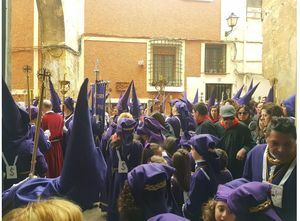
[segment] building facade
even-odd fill
[[[23,66],[27,64],[33,67],[29,84],[34,96],[38,96],[38,79],[36,74],[41,67],[45,67],[50,70],[55,87],[59,92],[59,82],[65,74],[67,79],[71,81],[71,89],[67,95],[76,96],[83,78],[89,77],[91,84],[96,80],[94,69],[99,67],[101,79],[110,81],[108,88],[110,95],[109,102],[113,103],[117,102],[121,92],[125,90],[130,81],[134,79],[138,97],[145,103],[150,99],[154,98],[159,90],[163,89],[164,94],[168,95],[168,100],[182,96],[183,92],[187,92],[188,99],[192,100],[198,88],[200,99],[204,101],[208,99],[214,87],[217,87],[217,101],[232,96],[241,85],[245,83],[244,92],[252,80],[256,83],[261,82],[253,98],[258,100],[267,95],[268,90],[271,86],[272,79],[264,79],[262,64],[262,18],[261,1],[253,0],[243,0],[239,1],[227,0],[164,0],[132,0],[125,3],[118,0],[106,1],[102,0],[54,1],[25,0],[21,2],[17,1],[10,5],[11,28],[10,33],[12,38],[10,43],[11,53],[7,70],[11,72],[11,86],[13,94],[18,95],[26,92],[26,77],[22,70]],[[229,35],[225,37],[225,33],[229,28],[225,20],[233,11],[239,18],[237,25]]]

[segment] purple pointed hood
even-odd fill
[[[251,90],[247,92],[244,96],[237,100],[238,104],[243,105],[247,105],[250,101],[252,97],[252,96],[260,83],[260,82],[254,86]]]
[[[167,183],[169,183],[172,176],[175,171],[173,167],[168,166],[157,163],[153,163],[149,164],[143,164],[136,167],[128,173],[127,178],[129,186],[136,204],[144,213],[145,220],[153,216],[163,213],[167,212],[167,200],[165,196],[167,191]]]
[[[73,125],[69,141],[68,142],[64,163],[60,180],[60,185],[61,193],[84,208],[90,205],[98,199],[99,193],[105,182],[106,164],[101,152],[97,150],[94,141],[91,122],[90,119],[90,114],[88,106],[87,91],[88,79],[85,80],[80,89],[74,114]]]
[[[132,88],[132,107],[130,111],[133,116],[135,119],[139,119],[140,115],[140,103],[137,96],[134,83],[133,81]]]
[[[52,109],[55,113],[59,113],[61,112],[61,108],[60,107],[61,101],[57,93],[54,88],[52,81],[49,78],[49,83],[50,93],[51,97]]]
[[[29,117],[28,113],[24,110],[17,106],[4,80],[2,78],[2,139],[10,141],[22,139],[26,136],[29,130]]]
[[[198,93],[198,88],[197,90],[193,101],[193,105],[197,104],[199,100]]]
[[[147,135],[149,138],[148,142],[151,143],[151,142],[156,143],[161,143],[164,141],[164,137],[162,135],[162,130],[164,129],[162,126],[155,118],[151,117],[144,117],[144,122],[143,122],[138,126],[137,130],[137,134],[140,135]]]
[[[210,110],[210,107],[214,105],[215,104],[216,92],[216,87],[214,87],[213,91],[208,101],[207,106],[208,110]]]
[[[240,98],[242,91],[244,87],[244,83],[242,86],[237,92],[233,98],[234,100],[238,100]]]
[[[122,96],[119,100],[117,106],[117,110],[118,108],[119,114],[120,114],[124,112],[128,112],[129,110],[128,106],[129,102],[129,98],[131,89],[133,82],[132,80],[124,94]]]
[[[193,106],[190,102],[187,97],[187,93],[185,91],[184,93],[184,98],[183,96],[182,101],[186,103],[187,107],[189,112],[192,113],[193,107]]]

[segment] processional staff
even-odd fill
[[[44,70],[43,68],[39,74],[38,72],[38,77],[42,79],[41,86],[40,94],[39,96],[38,113],[35,131],[34,142],[34,147],[32,155],[31,166],[30,172],[29,174],[29,178],[33,178],[35,173],[35,169],[37,152],[38,146],[39,136],[41,124],[42,106],[44,97],[45,87],[45,83],[48,77],[49,79],[50,75],[50,72],[44,68]]]
[[[63,96],[62,101],[63,99],[62,103],[63,101],[62,106],[62,113],[64,118],[64,106],[65,94],[69,91],[70,87],[70,81],[67,81],[66,78],[66,74],[65,72],[63,80],[59,81],[60,85],[60,92],[61,92]]]
[[[99,59],[97,59],[96,64],[94,70],[95,76],[96,74],[95,90],[95,94],[93,94],[94,98],[94,110],[95,110],[94,114],[96,117],[96,121],[99,122],[100,120],[101,124],[101,129],[100,129],[103,133],[104,129],[105,112],[106,96],[106,90],[107,86],[109,83],[109,81],[100,80],[99,77],[100,73],[99,66]]]
[[[30,66],[29,65],[25,65],[23,68],[23,72],[26,73],[27,83],[27,102],[28,108],[29,118],[31,121],[31,115],[30,100],[30,89],[29,74],[31,71],[32,70]]]

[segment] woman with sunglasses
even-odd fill
[[[240,105],[237,109],[237,117],[240,122],[242,122],[248,126],[251,121],[250,110],[250,108],[246,105]]]

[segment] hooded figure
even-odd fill
[[[170,180],[172,175],[175,171],[175,169],[169,166],[156,163],[152,163],[150,164],[145,164],[135,167],[127,176],[129,189],[130,193],[129,194],[133,196],[134,203],[137,207],[139,211],[138,213],[142,215],[142,220],[147,220],[147,219],[156,215],[169,212],[168,209],[168,201],[170,184]],[[119,202],[121,205],[122,203],[122,197]],[[126,199],[123,199],[124,200],[126,203]]]
[[[249,89],[247,93],[242,97],[237,100],[238,104],[241,105],[247,105],[250,101],[252,97],[252,96],[260,83],[256,84],[253,88]]]
[[[213,151],[219,141],[218,138],[208,134],[200,134],[192,137],[189,142],[192,147],[192,155],[196,163],[195,173],[192,175],[191,180],[189,194],[189,199],[185,203],[183,207],[183,213],[185,217],[193,221],[198,221],[202,218],[201,209],[202,204],[207,202],[209,198],[213,197],[216,192],[218,184],[216,176],[220,173],[220,164],[218,155]]]
[[[198,88],[197,90],[193,101],[193,105],[196,105],[197,104],[199,100],[198,93]]]
[[[49,84],[51,99],[52,106],[52,110],[56,113],[60,113],[62,112],[60,107],[61,103],[61,101],[57,93],[54,88],[52,81],[51,81],[49,77]]]
[[[137,119],[137,123],[138,122],[140,115],[140,103],[137,96],[134,83],[133,81],[132,88],[132,107],[130,111],[130,112],[133,116],[136,121]]]
[[[118,121],[116,132],[117,138],[113,136],[109,144],[109,158],[107,163],[108,165],[107,178],[108,186],[108,220],[115,221],[119,220],[119,215],[117,209],[117,200],[122,189],[127,176],[127,173],[137,166],[141,163],[142,153],[143,148],[141,143],[137,141],[133,140],[133,134],[135,130],[137,124],[134,119],[127,118],[123,118]]]
[[[164,141],[165,137],[162,134],[162,130],[164,130],[163,126],[154,118],[152,117],[144,117],[144,121],[138,126],[137,130],[137,134],[140,135],[144,135],[147,137],[143,140],[148,143],[155,143],[160,144]],[[145,144],[146,147],[146,143]]]
[[[119,113],[118,113],[119,115],[124,112],[128,112],[129,110],[128,106],[129,102],[129,98],[131,89],[133,82],[132,80],[124,94],[122,96],[119,100],[117,106],[117,108]]]
[[[4,80],[2,78],[2,94],[3,98],[2,103],[2,171],[3,175],[2,180],[2,186],[3,190],[10,188],[13,184],[17,183],[27,177],[30,171],[31,166],[31,162],[34,144],[33,139],[29,135],[30,127],[29,120],[29,116],[27,112],[18,107],[14,101],[12,96]],[[38,149],[37,156],[36,171],[39,176],[44,176],[48,168],[44,156]]]
[[[234,96],[233,98],[234,100],[238,100],[240,98],[242,91],[244,87],[244,83]]]
[[[187,107],[189,112],[192,113],[193,108],[193,104],[191,104],[187,97],[187,93],[185,91],[184,96],[182,99],[183,102],[186,103]]]
[[[289,117],[295,117],[295,103],[296,95],[293,95],[291,96],[285,100],[284,100],[283,104],[284,104],[287,110],[287,113]]]
[[[73,129],[72,130],[71,139],[68,145],[63,168],[61,176],[53,179],[47,178],[35,178],[27,179],[23,182],[2,193],[3,213],[5,213],[12,209],[28,204],[30,202],[34,202],[43,199],[47,199],[51,197],[65,197],[79,205],[84,209],[89,208],[97,199],[100,191],[103,186],[105,179],[106,165],[101,153],[95,147],[92,134],[87,97],[87,87],[88,79],[86,79],[82,85],[78,97],[78,101],[75,109]]]
[[[67,107],[67,111],[65,108],[65,125],[68,130],[69,128],[69,124],[73,119],[74,107],[74,103],[75,103],[73,99],[71,97],[67,97],[66,99],[65,97],[64,104],[66,109]]]
[[[218,191],[216,195],[216,199],[219,200],[224,201],[227,205],[232,213],[234,213],[238,220],[248,221],[252,220],[267,221],[283,221],[278,215],[273,204],[272,199],[271,192],[273,192],[271,185],[267,183],[255,182],[242,182],[237,186],[237,181],[233,181],[223,185],[219,185]]]
[[[216,87],[214,87],[213,91],[208,101],[207,106],[207,108],[209,111],[211,107],[215,104],[216,94]]]
[[[39,149],[43,154],[50,149],[51,145],[50,141],[49,140],[49,136],[47,132],[45,133],[43,129],[41,128],[40,127],[39,140],[38,145]],[[34,106],[30,106],[31,110],[31,126],[29,132],[29,138],[30,138],[34,141],[35,132],[36,128],[35,123],[33,123],[37,118],[38,112],[38,108]]]
[[[188,106],[187,104],[181,101],[180,102],[176,102],[175,105],[174,105],[177,110],[178,114],[179,112],[179,117],[181,125],[181,128],[183,132],[192,130],[193,132],[195,129],[196,124],[191,114],[191,111],[189,111]]]

